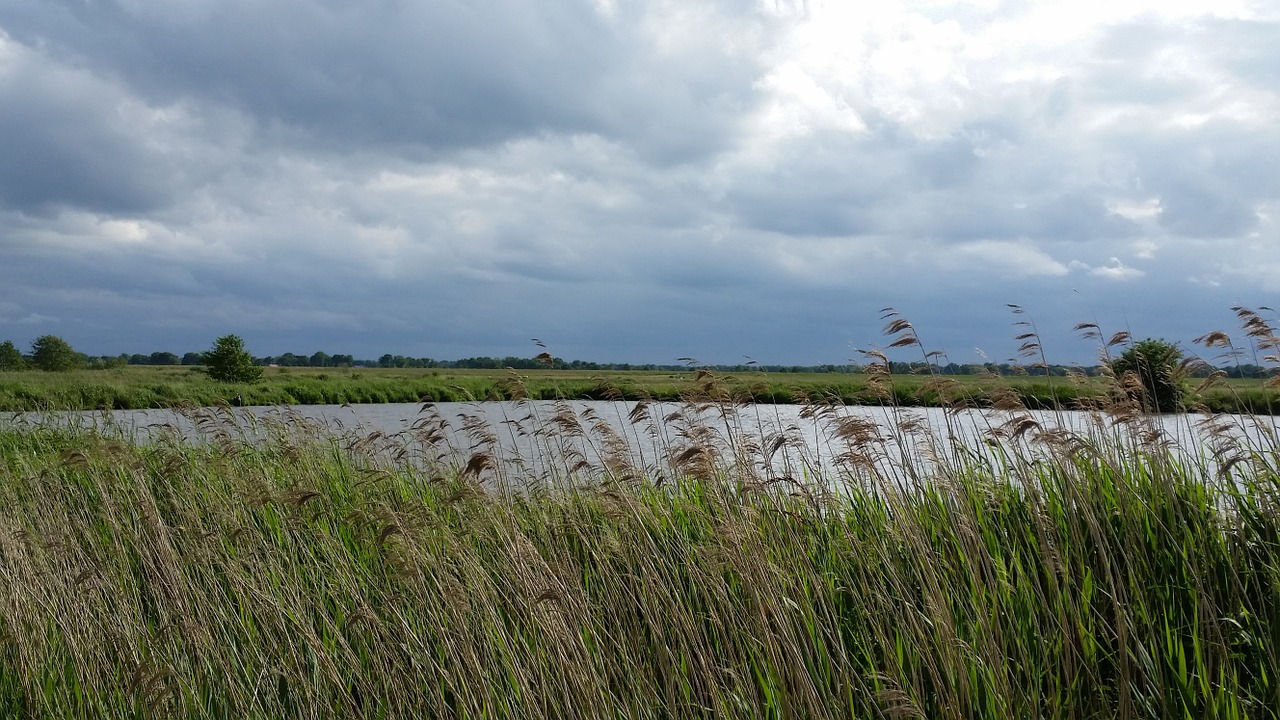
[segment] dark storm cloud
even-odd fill
[[[242,334],[255,352],[404,353],[441,358],[531,353],[530,336],[569,357],[668,362],[683,354],[709,361],[843,362],[878,341],[879,307],[900,304],[931,344],[959,362],[1013,355],[1003,304],[1016,301],[1033,310],[1061,353],[1088,361],[1094,352],[1070,340],[1070,326],[1094,318],[1111,328],[1186,338],[1220,323],[1213,310],[1277,289],[1280,165],[1277,18],[1261,4],[1239,18],[1211,18],[1165,3],[1142,10],[1083,5],[1068,15],[1048,4],[929,5],[743,2],[299,2],[284,5],[237,0],[66,2],[0,3],[0,130],[6,138],[0,176],[0,340],[53,332],[94,353],[202,349],[226,331]]]
[[[434,3],[417,7],[393,3],[302,3],[285,6],[252,2],[203,3],[129,9],[116,2],[67,3],[61,13],[32,13],[9,31],[22,41],[49,46],[57,57],[121,73],[145,96],[163,105],[190,97],[234,105],[268,125],[274,121],[321,136],[323,140],[351,147],[367,142],[448,145],[492,141],[554,121],[564,121],[559,108],[573,108],[557,90],[556,82],[571,88],[582,82],[581,69],[599,67],[592,27],[553,14],[520,13],[516,7],[491,4]]]
[[[9,51],[0,68],[0,137],[4,138],[4,158],[0,165],[0,207],[20,208],[41,214],[63,205],[118,212],[136,212],[154,209],[168,201],[166,158],[136,138],[138,107],[123,103],[117,90],[102,85],[85,72],[44,66],[24,48],[1,48]]]
[[[1227,238],[1245,235],[1259,227],[1261,205],[1280,197],[1280,180],[1273,170],[1280,159],[1280,137],[1267,133],[1242,132],[1238,124],[1218,121],[1191,128],[1173,128],[1160,133],[1127,139],[1133,144],[1137,173],[1143,188],[1159,196],[1162,210],[1159,222],[1171,232],[1182,236]]]
[[[1049,153],[1034,142],[994,156],[982,157],[980,143],[992,143],[994,135],[978,124],[946,139],[921,141],[885,133],[856,140],[838,136],[810,138],[789,148],[788,163],[744,182],[729,193],[728,199],[743,220],[760,229],[795,235],[853,235],[899,233],[907,236],[964,240],[1033,238],[1049,241],[1132,237],[1138,228],[1110,211],[1099,187],[1064,188],[1056,179],[1069,170],[1071,161]]]
[[[919,224],[904,226],[903,230],[929,236],[971,240],[1033,238],[1040,242],[1081,241],[1103,238],[1111,239],[1132,237],[1139,232],[1132,223],[1111,213],[1100,195],[1085,189],[1064,192],[1060,187],[1011,190],[1008,195],[959,192],[927,196],[931,208],[921,214]]]
[[[626,135],[637,146],[673,161],[705,153],[722,138],[718,125],[737,112],[754,76],[750,65],[717,49],[714,42],[673,49],[658,48],[634,29],[646,21],[644,6],[629,5],[614,18],[603,17],[590,2],[527,3],[496,1],[469,3],[313,2],[284,5],[242,1],[141,7],[115,2],[66,2],[59,11],[10,9],[0,20],[14,37],[68,63],[91,66],[126,78],[137,93],[160,105],[184,101],[230,105],[256,119],[264,129],[282,131],[281,139],[350,151],[386,145],[407,152],[451,150],[551,131]]]
[[[1237,236],[1256,227],[1258,222],[1255,208],[1234,194],[1231,189],[1207,187],[1185,179],[1172,179],[1158,183],[1163,188],[1160,221],[1162,226],[1177,234],[1195,237],[1228,237]]]

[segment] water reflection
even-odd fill
[[[607,401],[523,401],[509,402],[224,408],[6,415],[0,422],[23,424],[73,423],[150,442],[166,436],[201,442],[260,439],[276,435],[316,438],[326,436],[363,443],[398,461],[468,468],[479,475],[549,481],[574,476],[666,478],[672,475],[738,468],[755,477],[797,480],[838,477],[913,480],[937,467],[961,468],[976,463],[1025,473],[1040,460],[1105,449],[1170,457],[1201,464],[1207,473],[1232,468],[1256,455],[1276,458],[1276,417],[1171,415],[1120,421],[1096,412],[947,410],[935,408],[692,404]]]

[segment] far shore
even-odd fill
[[[697,400],[770,404],[821,403],[852,405],[894,405],[908,407],[1018,407],[1071,410],[1105,407],[1111,398],[1106,379],[1097,377],[1070,377],[967,375],[872,375],[856,373],[805,373],[669,371],[410,369],[384,368],[266,368],[261,381],[250,384],[220,383],[212,380],[197,366],[130,366],[124,368],[62,372],[23,371],[0,373],[0,411],[110,410],[218,406],[311,405],[539,399],[652,400],[664,401]],[[1195,393],[1186,408],[1191,411],[1271,415],[1280,410],[1280,392],[1258,380],[1232,379]]]

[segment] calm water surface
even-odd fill
[[[1136,445],[1159,443],[1191,459],[1204,462],[1248,448],[1275,453],[1278,417],[1171,415],[1118,424],[1108,417],[1084,412],[1025,411],[1017,413],[972,410],[952,413],[936,408],[837,407],[820,410],[789,405],[758,405],[693,408],[684,404],[605,401],[528,401],[508,402],[272,407],[203,410],[192,413],[164,410],[0,415],[0,423],[71,422],[118,430],[143,440],[172,431],[192,440],[212,439],[229,428],[243,436],[261,436],[274,432],[314,433],[317,426],[351,438],[375,438],[388,445],[413,446],[426,461],[463,463],[480,452],[527,472],[555,475],[581,461],[598,468],[610,460],[657,473],[692,447],[712,447],[721,458],[737,458],[769,473],[793,476],[809,473],[844,472],[852,465],[900,468],[904,456],[923,464],[939,457],[1001,459],[994,447],[1015,448],[1026,456],[1050,452],[1050,446],[1068,435],[1096,439],[1106,436]]]

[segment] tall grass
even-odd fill
[[[128,368],[51,373],[34,370],[0,373],[0,412],[166,408],[221,405],[250,406],[484,401],[522,398],[677,401],[699,385],[696,372],[531,370],[516,374],[506,370],[340,369],[269,368],[259,384],[216,383],[198,370],[183,367],[137,366]],[[1105,378],[1026,376],[948,376],[946,391],[941,393],[937,377],[900,374],[893,377],[889,394],[880,391],[867,374],[746,372],[718,378],[734,397],[760,403],[837,401],[853,405],[944,406],[961,398],[973,406],[993,407],[1003,395],[1013,394],[1023,406],[1048,409],[1090,407],[1107,399],[1108,383]],[[1261,380],[1247,380],[1202,389],[1195,401],[1214,412],[1269,412],[1280,407],[1280,394]]]
[[[1216,425],[1205,451],[1182,452],[1136,416],[1116,426],[1104,415],[1085,433],[1046,426],[1025,412],[994,414],[985,448],[960,447],[904,414],[891,436],[834,405],[811,405],[805,412],[826,424],[837,461],[827,466],[810,462],[787,428],[754,436],[738,420],[745,411],[711,379],[678,413],[657,417],[657,406],[636,405],[621,430],[572,407],[527,405],[528,415],[498,427],[464,418],[455,446],[441,417],[427,410],[413,429],[396,436],[329,429],[287,414],[248,422],[226,410],[193,411],[197,437],[168,433],[143,444],[114,431],[37,424],[0,429],[0,717],[709,718],[1271,718],[1280,704],[1280,460],[1274,440],[1239,441]],[[657,456],[637,457],[631,439],[668,429]],[[503,434],[528,438],[533,451],[515,458],[499,450]]]

